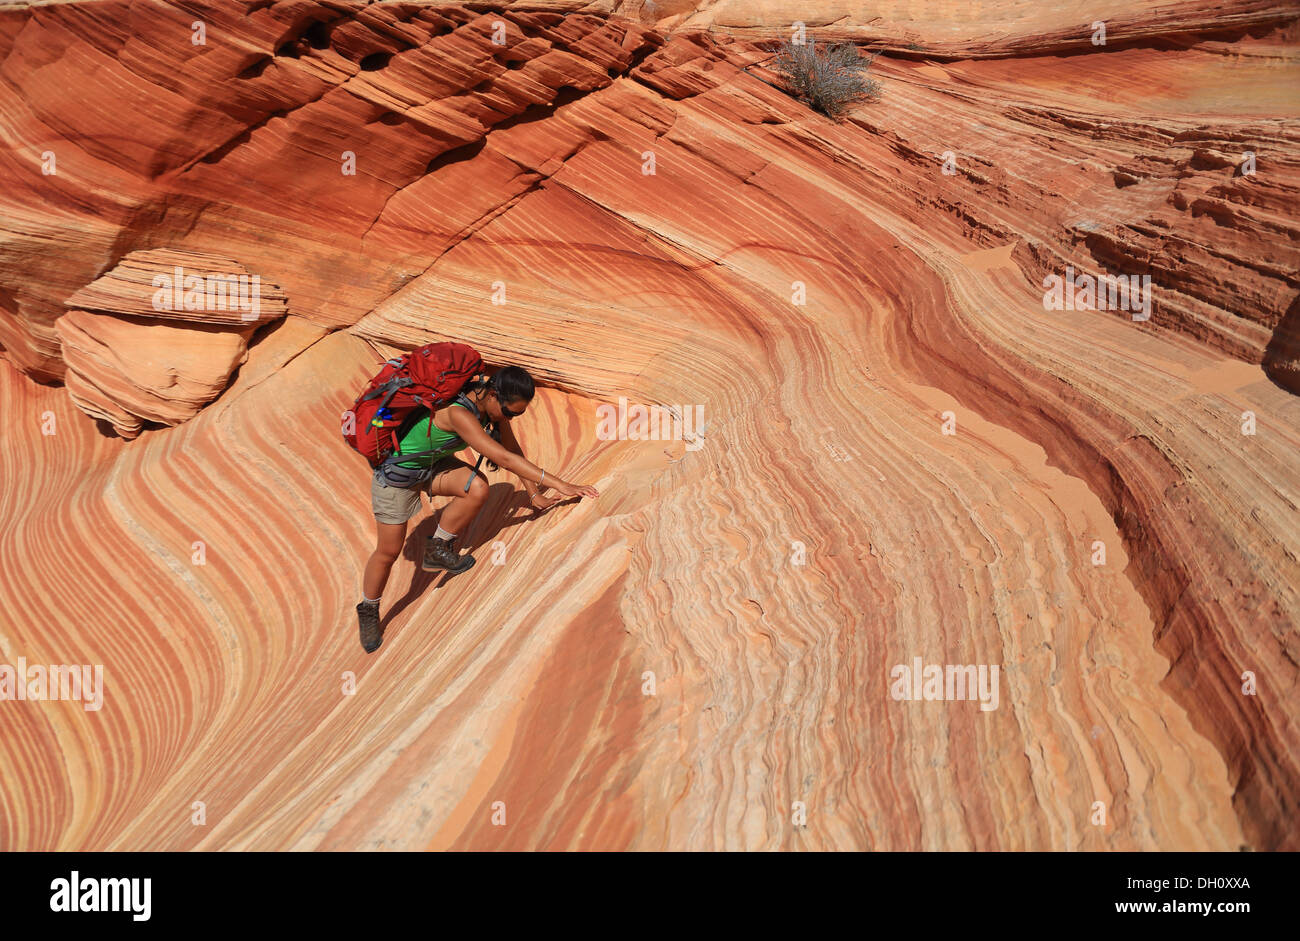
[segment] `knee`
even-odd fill
[[[372,559],[385,567],[391,566],[397,559],[401,553],[401,547],[395,547],[380,546],[375,549]]]
[[[480,504],[487,499],[489,490],[488,486],[482,476],[476,473],[473,477],[469,491],[464,496],[473,503]]]

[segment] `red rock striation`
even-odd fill
[[[1300,558],[1296,309],[1300,263],[1297,11],[1280,4],[1061,2],[1034,4],[884,3],[866,23],[857,4],[588,4],[551,5],[70,3],[1,13],[0,288],[0,471],[6,483],[0,605],[9,615],[0,661],[104,664],[106,704],[0,702],[0,846],[9,849],[693,848],[732,849],[1293,849],[1300,778],[1297,683]],[[480,565],[445,584],[418,571],[426,517],[385,590],[385,645],[368,658],[356,642],[357,573],[374,540],[365,465],[340,442],[338,417],[386,355],[441,338],[471,342],[492,362],[525,365],[545,386],[517,429],[530,458],[602,496],[530,518],[503,473],[466,539]],[[238,370],[245,326],[135,321],[115,285],[144,251],[232,258],[284,292],[287,316],[256,326]],[[835,124],[790,98],[764,64],[798,17],[818,39],[845,37],[888,50],[872,67],[885,92]],[[894,670],[915,663],[1000,667],[999,705],[899,700]],[[617,400],[704,411],[694,440],[604,440],[596,406]],[[1136,277],[1143,308],[1110,310],[1096,279]],[[111,421],[134,442],[100,433],[77,406]],[[1092,45],[1094,19],[1108,22],[1108,46]]]

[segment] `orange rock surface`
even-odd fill
[[[0,849],[1295,849],[1300,770],[1300,566],[1296,298],[1300,290],[1298,12],[1281,4],[1084,2],[880,4],[873,21],[856,4],[624,3],[558,2],[493,8],[429,4],[63,4],[0,12],[0,348],[1,663],[102,664],[103,709],[71,701],[0,701]],[[384,594],[385,644],[370,657],[359,648],[354,607],[374,534],[366,464],[341,441],[339,417],[387,355],[444,338],[471,343],[492,363],[524,365],[544,386],[516,430],[531,460],[602,495],[532,516],[504,471],[465,540],[480,563],[449,581],[418,570],[433,515],[421,515]],[[77,306],[133,253],[163,250],[234,260],[283,292],[286,315],[249,327],[130,323],[127,309]],[[766,45],[801,17],[817,39],[847,38],[887,50],[871,67],[884,92],[836,124],[777,89]],[[898,700],[896,667],[997,665],[998,703]],[[694,440],[606,440],[597,407],[620,401],[704,411]],[[1048,309],[1043,292],[1065,274],[1149,276],[1149,320],[1069,293],[1075,309]],[[248,330],[247,352],[150,338],[166,331]],[[202,395],[158,378],[179,362]],[[1109,22],[1107,47],[1089,41],[1095,19]]]

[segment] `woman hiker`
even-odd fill
[[[377,544],[364,569],[362,602],[357,605],[362,646],[369,654],[382,644],[379,614],[380,597],[393,565],[404,545],[408,522],[420,507],[419,492],[451,497],[423,556],[423,571],[446,570],[454,574],[467,570],[476,561],[471,554],[459,555],[452,547],[458,535],[466,530],[485,501],[489,489],[484,477],[454,455],[468,445],[491,464],[513,472],[522,480],[534,509],[546,509],[562,498],[599,496],[595,487],[570,484],[526,460],[511,428],[511,420],[522,416],[535,394],[534,381],[525,369],[508,365],[489,377],[469,382],[453,402],[430,415],[427,409],[418,409],[398,432],[399,448],[388,461],[397,465],[396,476],[406,467],[417,481],[431,470],[432,476],[426,483],[404,488],[389,485],[379,468],[372,479],[372,509],[377,523]],[[541,489],[551,488],[557,495],[544,497]],[[488,433],[492,426],[501,443]],[[402,454],[412,455],[409,460],[399,460]]]

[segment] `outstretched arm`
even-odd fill
[[[549,484],[538,485],[525,478],[520,478],[527,493],[529,504],[536,510],[544,510],[557,503],[561,498],[557,495],[544,496],[541,490],[550,489]],[[499,427],[501,444],[508,450],[523,457],[522,448],[514,434],[511,422],[503,422]]]
[[[502,422],[499,427],[500,443],[508,450],[522,457],[524,453],[513,431],[511,422]],[[526,478],[520,477],[523,485],[530,498],[539,493],[539,485]]]
[[[527,460],[522,454],[508,449],[491,438],[468,410],[459,408],[450,410],[452,428],[467,445],[499,466],[534,484],[543,482],[543,469]],[[552,488],[563,497],[580,496],[596,497],[598,493],[594,487],[571,484],[548,471],[544,478],[545,485]],[[503,428],[502,437],[504,442],[507,433]],[[518,447],[517,439],[513,443]]]

